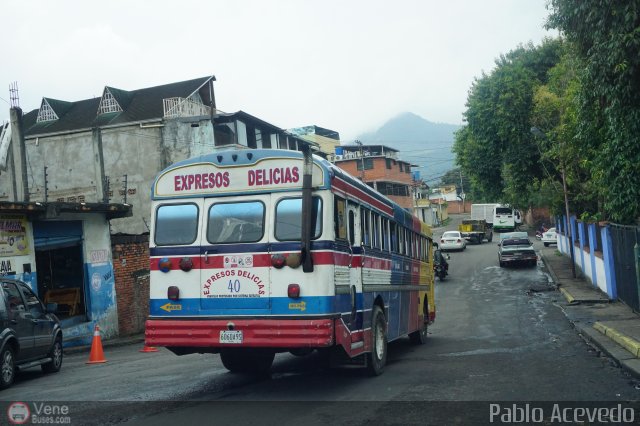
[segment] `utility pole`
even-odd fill
[[[357,140],[355,140],[355,144],[359,146],[359,150],[361,165],[361,173],[360,180],[364,182],[365,173],[364,164],[364,160],[363,145],[361,141]]]
[[[466,213],[465,198],[465,194],[463,184],[461,168],[459,171],[460,175],[461,191],[461,196],[463,209],[463,213]]]
[[[572,277],[576,278],[575,264],[574,257],[573,232],[570,219],[569,212],[569,208],[567,192],[565,173],[565,166],[563,160],[562,171],[563,188],[565,205],[565,210],[567,225],[567,233],[569,241],[569,247],[570,251],[571,263]]]

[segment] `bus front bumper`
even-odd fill
[[[221,320],[213,319],[200,320],[183,319],[150,319],[146,321],[145,338],[146,346],[214,348],[241,347],[282,348],[319,348],[332,346],[335,342],[334,337],[334,319],[228,319]],[[234,343],[221,343],[222,334],[234,334]],[[231,331],[238,331],[242,333],[227,333]]]

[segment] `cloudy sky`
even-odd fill
[[[24,0],[3,2],[0,35],[4,54],[0,71],[0,123],[8,119],[9,83],[18,82],[21,108],[26,112],[40,107],[41,97],[72,101],[101,96],[104,85],[131,90],[212,75],[218,79],[215,86],[218,108],[227,112],[242,110],[280,127],[287,128],[313,124],[340,132],[344,143],[363,132],[374,130],[396,115],[408,111],[435,122],[461,124],[467,94],[474,78],[493,69],[495,58],[528,41],[538,45],[544,36],[558,36],[542,28],[548,13],[545,0],[297,0],[258,0],[156,1],[117,0],[98,2],[82,0],[40,1]]]

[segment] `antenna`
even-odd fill
[[[12,82],[9,87],[10,97],[10,104],[12,108],[20,107],[19,106],[19,95],[18,86],[17,82]]]

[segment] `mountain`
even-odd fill
[[[405,112],[391,119],[374,132],[362,134],[356,138],[365,145],[381,144],[399,150],[399,158],[420,166],[413,170],[419,170],[422,179],[432,186],[439,182],[439,178],[447,171],[455,167],[454,162],[454,155],[451,150],[454,142],[454,132],[462,126],[457,125],[431,122],[413,113]]]

